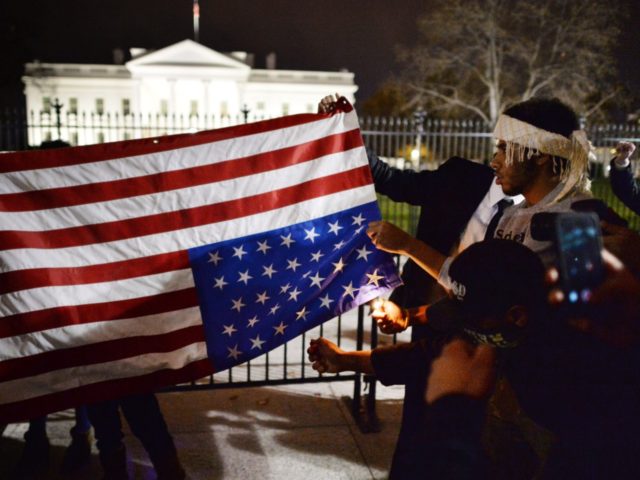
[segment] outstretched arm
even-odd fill
[[[386,221],[378,221],[369,223],[367,234],[377,248],[391,253],[395,253],[408,256],[417,264],[433,277],[437,280],[443,265],[447,257],[425,243],[413,237],[394,225]]]
[[[341,349],[336,345],[323,337],[311,340],[309,348],[307,350],[309,360],[312,362],[312,368],[320,373],[337,373],[345,371],[352,371],[361,373],[372,374],[374,373],[371,361],[371,351],[345,351]]]

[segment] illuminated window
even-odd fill
[[[105,136],[103,132],[98,132],[97,135],[97,143],[104,143],[105,141]]]
[[[262,102],[257,102],[256,107],[257,110],[260,111],[264,111],[265,109],[265,103],[261,101]]]
[[[220,105],[220,115],[224,117],[229,115],[228,106],[227,102],[226,101],[222,101]]]
[[[128,115],[131,113],[130,108],[130,99],[126,98],[125,98],[123,99],[122,100],[122,114],[124,115]]]
[[[282,106],[282,115],[288,115],[289,113],[289,107],[290,109],[289,103],[283,103]]]
[[[97,98],[95,104],[95,110],[98,115],[100,115],[104,114],[104,99],[102,98]]]
[[[308,105],[307,103],[306,109],[307,113],[313,113],[315,112],[315,108],[314,104],[309,103]]]
[[[43,97],[42,102],[43,106],[42,107],[42,112],[45,113],[51,113],[51,101],[50,97]]]
[[[197,100],[191,100],[190,103],[190,116],[197,116],[198,114],[198,104]]]
[[[68,113],[73,114],[77,114],[78,112],[78,103],[77,98],[73,97],[70,97],[69,100]]]
[[[164,99],[163,98],[160,102],[160,114],[164,116],[167,116],[168,114],[168,100]]]
[[[126,140],[130,140],[132,137],[131,132],[125,131],[123,135],[123,139]]]
[[[45,134],[44,139],[44,141],[52,141],[52,135],[51,131],[47,131]]]
[[[77,145],[78,145],[78,133],[76,132],[72,132],[70,135],[70,144],[74,146]]]

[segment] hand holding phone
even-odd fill
[[[563,212],[554,216],[554,232],[556,249],[558,258],[558,269],[560,277],[560,283],[567,305],[573,309],[578,308],[590,300],[594,289],[601,284],[604,278],[604,271],[601,254],[602,246],[602,236],[598,217],[595,213]]]

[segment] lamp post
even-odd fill
[[[250,113],[250,109],[248,108],[246,104],[244,104],[242,109],[240,110],[243,115],[244,122],[245,124],[248,123],[248,114]]]
[[[418,170],[420,169],[421,155],[422,141],[422,137],[424,133],[424,123],[427,113],[420,105],[413,114],[413,118],[415,127],[416,134],[415,147],[411,154],[411,160],[414,165],[414,169]]]
[[[55,98],[55,100],[52,106],[54,109],[56,117],[56,121],[57,135],[58,140],[61,140],[61,110],[63,106],[64,105],[60,103],[58,98]]]

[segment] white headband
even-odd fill
[[[560,177],[565,186],[553,202],[559,201],[574,188],[583,191],[589,191],[588,168],[588,163],[591,146],[583,129],[573,131],[570,138],[534,126],[530,124],[504,114],[500,114],[494,130],[494,137],[503,140],[507,143],[506,154],[506,163],[510,165],[513,160],[524,161],[526,149],[529,159],[536,151],[563,158],[568,160],[568,165],[559,172]]]

